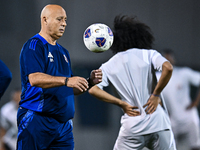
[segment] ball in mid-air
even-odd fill
[[[84,43],[87,48],[88,49],[93,52],[94,52],[98,53],[103,52],[107,50],[112,46],[113,40],[113,33],[111,29],[106,25],[101,23],[97,23],[89,26],[85,31],[83,37]]]

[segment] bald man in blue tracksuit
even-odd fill
[[[21,100],[19,104],[20,106],[18,110],[17,120],[18,124],[18,133],[17,150],[74,150],[74,142],[72,130],[72,119],[74,116],[74,95],[82,94],[94,85],[101,82],[102,78],[102,73],[100,69],[91,71],[90,77],[86,80],[84,77],[73,76],[71,68],[71,62],[68,50],[67,50],[56,42],[63,34],[65,30],[67,17],[64,9],[58,5],[46,5],[41,12],[41,31],[26,42],[23,46],[20,56],[20,67],[22,91]]]

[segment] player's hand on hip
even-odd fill
[[[100,69],[96,69],[98,70],[92,70],[90,76],[90,78],[93,83],[91,84],[95,85],[101,82],[102,80],[102,70]]]
[[[128,103],[124,102],[123,103],[121,106],[124,112],[125,113],[130,116],[136,116],[140,115],[140,112],[137,110],[135,110],[139,108],[138,107],[129,105]]]
[[[75,88],[82,92],[87,91],[88,87],[89,89],[88,83],[86,79],[82,77],[74,76],[76,77],[70,77],[67,82],[67,86],[70,87]]]
[[[156,111],[158,104],[162,103],[161,102],[161,101],[160,97],[152,95],[151,95],[148,101],[143,107],[145,108],[146,107],[145,111],[146,111],[147,114],[151,114],[155,111]]]

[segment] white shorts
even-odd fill
[[[123,136],[119,134],[119,135],[116,141],[114,148],[114,150],[140,150],[144,148],[144,147],[155,150],[176,150],[176,146],[173,134],[171,130],[165,130],[157,132],[150,134],[134,136]]]
[[[186,123],[179,125],[177,125],[177,127],[172,126],[172,129],[176,140],[178,143],[178,137],[180,136],[184,138],[185,142],[187,142],[187,145],[191,148],[196,148],[200,147],[200,137],[199,124],[195,123],[197,122],[191,121],[186,124]]]

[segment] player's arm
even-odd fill
[[[11,81],[12,77],[12,75],[10,71],[6,65],[0,60],[0,98],[1,98],[9,85]]]
[[[191,109],[193,107],[197,107],[199,105],[200,99],[200,88],[199,86],[197,95],[195,99],[186,109]]]
[[[92,70],[90,74],[90,76],[87,80],[88,88],[89,89],[95,85],[101,82],[102,80],[102,70],[100,69],[95,69],[97,70]],[[83,93],[84,92],[86,91],[81,91],[76,88],[74,88],[73,91],[75,95],[78,95]]]
[[[171,77],[173,71],[173,67],[171,63],[167,61],[163,63],[162,67],[162,71],[161,76],[153,92],[154,95],[160,95],[161,91],[162,91],[169,81]]]
[[[32,87],[33,86],[44,88],[50,88],[62,86],[66,86],[71,87],[77,89],[77,91],[84,92],[82,91],[87,91],[88,87],[88,83],[85,78],[79,77],[71,77],[67,78],[67,83],[66,81],[66,77],[64,77],[52,76],[44,73],[36,72],[37,73],[33,73],[29,74],[29,81]]]
[[[147,105],[146,111],[148,114],[152,114],[156,109],[158,105],[161,101],[159,96],[161,92],[167,84],[169,81],[171,77],[173,69],[173,67],[170,62],[166,61],[162,64],[162,71],[161,76],[153,92],[148,101],[143,107],[146,107]]]
[[[140,115],[140,112],[133,109],[136,109],[136,107],[132,106],[127,103],[123,101],[101,89],[97,86],[96,85],[92,87],[88,92],[93,96],[102,101],[109,103],[114,104],[122,108],[126,114],[127,113],[130,116],[136,116]]]
[[[29,74],[29,81],[32,87],[33,86],[44,88],[50,88],[62,86],[72,87],[75,95],[81,94],[86,91],[88,90],[88,88],[92,86],[101,82],[102,80],[102,71],[99,69],[92,71],[90,77],[90,83],[91,85],[88,84],[88,82],[85,78],[76,76],[72,77],[64,77],[52,76],[44,73],[38,72]]]
[[[197,92],[197,94],[195,98],[191,103],[186,109],[191,109],[193,107],[197,107],[199,105],[200,99],[200,72],[198,71],[193,70],[189,68],[185,68],[185,74],[187,77],[190,84],[194,86],[198,87]]]

